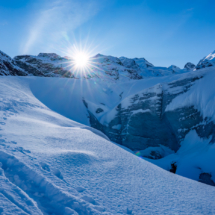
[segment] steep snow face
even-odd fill
[[[207,68],[203,70],[198,72],[190,73],[188,77],[193,74],[193,78],[196,79],[195,82],[192,87],[188,90],[184,90],[184,93],[181,94],[176,97],[170,102],[166,108],[166,111],[172,111],[176,109],[193,106],[195,109],[199,111],[202,117],[202,118],[207,119],[215,123],[215,109],[213,108],[215,105],[215,97],[214,99],[215,91],[215,87],[214,83],[215,79],[215,75],[214,74],[215,68]]]
[[[19,67],[17,66],[16,62],[7,55],[1,51],[0,52],[0,75],[3,76],[13,75],[14,76],[18,75],[19,76],[24,76],[28,75],[28,73]]]
[[[209,54],[209,55],[205,57],[201,60],[199,62],[196,67],[196,69],[199,69],[207,67],[215,66],[215,51]]]
[[[0,214],[57,214],[78,214],[83,215],[108,214],[215,214],[214,198],[215,194],[213,187],[170,173],[136,156],[130,152],[109,141],[105,136],[91,128],[73,121],[51,110],[35,97],[33,86],[44,94],[44,84],[47,79],[52,90],[56,87],[56,83],[61,82],[62,86],[72,85],[73,79],[29,77],[0,77],[0,133],[1,137],[0,142]],[[188,137],[182,145],[182,153],[195,145],[196,141],[190,142]],[[66,98],[61,100],[61,108],[67,105]],[[208,145],[206,141],[199,141],[199,146]],[[189,147],[185,146],[189,143]]]

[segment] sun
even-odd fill
[[[83,45],[75,45],[68,47],[68,52],[67,50],[66,54],[68,61],[65,61],[65,62],[70,70],[71,74],[73,74],[75,78],[80,78],[84,77],[85,78],[89,78],[93,76],[94,74],[94,72],[97,68],[94,58],[93,56],[92,58],[92,51],[90,51],[90,49],[83,47]]]
[[[89,63],[89,56],[84,52],[78,52],[74,55],[73,60],[74,58],[74,63],[76,68],[82,68],[82,69],[87,67]]]

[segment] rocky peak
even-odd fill
[[[189,62],[185,64],[184,69],[191,70],[193,70],[195,68],[195,64],[194,64],[190,62]]]
[[[180,70],[180,68],[174,65],[170,65],[172,66],[168,67],[168,69],[174,71],[172,72],[176,72]]]
[[[136,64],[136,63],[134,59],[130,59],[125,57],[121,57],[118,59],[120,59],[123,65],[124,66],[128,68],[136,68],[136,69],[140,67]]]
[[[39,53],[38,56],[40,58],[49,58],[51,60],[58,60],[62,58],[62,57],[54,53]]]
[[[103,57],[105,56],[99,53],[92,58],[95,58]]]
[[[0,75],[3,76],[13,75],[14,77],[15,75],[22,76],[26,76],[27,74],[27,72],[20,68],[13,59],[4,53],[5,52],[0,51]]]
[[[145,68],[154,67],[154,65],[149,62],[144,58],[134,58],[135,61],[137,65],[141,68]]]
[[[10,57],[6,54],[4,52],[0,51],[0,60],[3,60],[12,61],[11,57]]]

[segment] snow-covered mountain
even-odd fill
[[[9,204],[7,199],[11,200],[14,211],[22,211],[34,214],[49,214],[54,212],[58,214],[124,214],[172,214],[169,203],[164,207],[160,201],[169,202],[173,201],[169,192],[175,191],[182,198],[175,205],[175,213],[184,214],[215,213],[215,206],[212,200],[215,190],[205,185],[174,175],[170,172],[211,185],[215,185],[215,87],[214,83],[215,77],[214,52],[201,60],[197,66],[191,63],[187,63],[183,70],[173,65],[167,68],[163,67],[156,67],[143,58],[128,59],[124,57],[118,58],[99,54],[91,59],[93,67],[87,74],[73,70],[72,59],[54,54],[41,53],[37,56],[18,56],[13,59],[0,51],[0,74],[4,76],[29,76],[27,77],[1,77],[0,82],[1,97],[0,102],[1,124],[0,161],[2,165],[2,182],[8,190],[3,189],[3,201],[5,205]],[[159,186],[158,192],[153,193],[150,187]],[[153,201],[155,205],[160,205],[158,210],[151,206]],[[195,203],[191,206],[188,198],[194,199]],[[107,182],[112,181],[111,187],[107,188]],[[56,193],[56,198],[52,199],[53,192]],[[61,199],[61,207],[56,203]],[[168,171],[165,171],[153,165],[154,164]],[[148,201],[147,208],[143,205]],[[168,186],[168,192],[163,192]],[[24,198],[31,203],[27,204]],[[180,207],[183,201],[185,206]],[[74,183],[74,189],[70,188]],[[136,155],[143,158],[139,159]]]
[[[9,61],[11,65],[7,71],[14,67],[24,72],[23,75],[26,74],[38,76],[51,77],[81,78],[87,78],[87,79],[96,77],[104,80],[108,80],[115,81],[120,79],[122,81],[133,80],[137,80],[145,78],[166,76],[174,74],[186,73],[193,68],[186,69],[181,69],[175,66],[165,67],[158,67],[154,66],[145,59],[143,58],[137,58],[131,59],[123,57],[117,58],[118,57],[107,56],[99,54],[91,58],[90,61],[91,66],[88,73],[83,73],[74,69],[73,59],[68,57],[62,57],[56,54],[52,53],[41,53],[37,56],[28,55],[16,56],[13,60],[8,56],[2,52],[0,54],[0,59],[4,59],[4,64]],[[9,73],[6,73],[0,68],[0,75],[15,75],[18,74],[13,72]],[[7,61],[6,59],[4,56],[7,56]]]
[[[0,52],[0,75],[5,76],[9,75],[16,76],[16,75],[21,76],[25,76],[29,74],[27,73],[29,72],[25,71],[19,67],[13,59],[1,51]]]

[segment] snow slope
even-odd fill
[[[104,135],[93,129],[73,121],[51,110],[38,99],[44,92],[44,83],[48,83],[46,90],[55,88],[57,82],[64,86],[73,86],[69,79],[29,77],[0,77],[0,132],[1,136],[0,145],[0,214],[103,214],[215,214],[215,205],[214,201],[215,191],[213,187],[170,173],[138,157],[108,140]],[[67,104],[65,99],[60,100],[62,109],[58,112],[65,112],[64,108]],[[64,96],[64,92],[59,88],[59,95]]]

